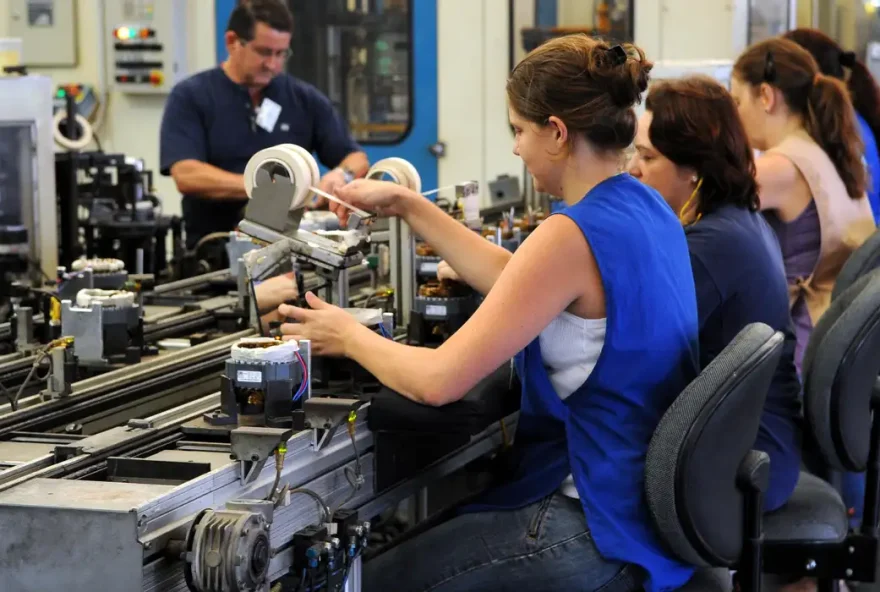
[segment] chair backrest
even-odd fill
[[[837,276],[832,293],[832,300],[837,298],[860,278],[880,266],[880,230],[872,235],[857,249],[851,254]]]
[[[697,566],[733,566],[740,557],[744,530],[744,496],[736,484],[739,467],[754,445],[767,392],[782,354],[783,335],[761,322],[745,327],[676,399],[664,415],[652,438],[646,460],[646,492],[651,513],[659,533],[669,548],[685,562]]]
[[[804,415],[819,452],[827,465],[833,469],[860,472],[867,468],[871,426],[871,402],[872,390],[880,372],[880,268],[864,275],[836,298],[814,327],[803,359],[802,370],[804,382]]]

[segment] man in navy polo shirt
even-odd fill
[[[183,195],[182,208],[188,248],[193,249],[201,238],[212,232],[233,230],[241,219],[247,198],[242,174],[249,159],[259,150],[282,143],[294,143],[316,153],[319,161],[332,170],[322,178],[319,188],[329,193],[354,178],[365,174],[369,166],[367,157],[350,135],[345,123],[328,99],[314,87],[284,72],[293,28],[292,14],[282,0],[248,0],[235,7],[224,35],[230,58],[218,67],[198,73],[176,85],[169,96],[162,119],[160,145],[160,168],[163,175],[170,175]]]

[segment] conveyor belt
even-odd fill
[[[38,397],[22,400],[19,411],[11,412],[8,404],[0,407],[0,438],[15,432],[43,432],[59,430],[69,423],[112,409],[116,410],[148,396],[160,394],[164,390],[206,380],[210,376],[216,376],[222,368],[223,361],[228,358],[231,345],[239,339],[254,334],[250,329],[217,339],[210,342],[132,366],[113,371],[75,383],[71,395],[62,399],[42,402]]]

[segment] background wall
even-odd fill
[[[438,4],[438,118],[439,140],[447,144],[446,156],[438,161],[440,186],[471,178],[480,181],[482,187],[500,174],[522,176],[522,164],[512,153],[513,138],[508,127],[504,89],[511,58],[508,0],[441,0]],[[635,0],[635,39],[653,61],[732,60],[745,45],[749,0]],[[104,148],[144,158],[151,169],[158,169],[158,134],[165,96],[141,96],[112,93],[100,135]],[[33,72],[50,76],[55,83],[82,82],[96,85],[100,82],[99,35],[109,38],[113,23],[107,23],[106,31],[98,31],[102,3],[124,0],[76,0],[78,66],[71,68],[33,68]],[[189,0],[187,31],[193,72],[216,65],[215,0]],[[595,0],[557,0],[555,17],[559,26],[592,26]],[[514,0],[514,61],[524,56],[519,31],[535,24],[535,0]],[[180,213],[179,196],[171,179],[156,175],[155,183],[169,213]],[[9,19],[9,0],[0,0],[0,37],[6,37]],[[812,0],[798,0],[797,10],[800,21],[812,18]],[[854,0],[831,0],[845,10],[824,10],[828,16],[840,16]],[[835,27],[840,19],[825,24]]]
[[[158,194],[162,197],[165,213],[180,214],[180,197],[172,180],[158,175],[159,141],[158,136],[165,96],[128,95],[115,92],[110,95],[105,118],[98,134],[105,151],[114,151],[145,159],[147,167],[154,170],[154,181]],[[104,2],[118,2],[123,0],[74,0],[76,4],[77,50],[78,64],[71,68],[30,68],[31,73],[49,76],[57,84],[77,82],[94,85],[99,92],[105,90],[97,88],[101,78],[99,74],[102,62],[99,58],[100,14]],[[188,7],[189,54],[193,72],[214,66],[216,62],[216,48],[213,0],[189,0]],[[7,0],[0,0],[0,38],[7,36],[10,6]],[[107,23],[106,40],[111,38],[113,23]],[[27,46],[23,48],[25,64],[27,60]]]
[[[522,175],[522,162],[512,153],[513,137],[509,127],[506,108],[505,85],[510,61],[509,27],[507,0],[439,0],[438,5],[438,25],[439,31],[438,52],[439,106],[438,121],[439,139],[447,144],[447,155],[439,160],[439,185],[443,186],[469,179],[480,181],[484,203],[488,203],[487,182],[501,174]],[[524,23],[532,14],[522,14]],[[461,37],[469,40],[462,44]]]

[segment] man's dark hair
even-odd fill
[[[230,16],[226,30],[234,32],[239,38],[245,41],[253,40],[256,23],[263,23],[276,31],[287,32],[293,32],[293,17],[286,3],[282,0],[241,0]]]

